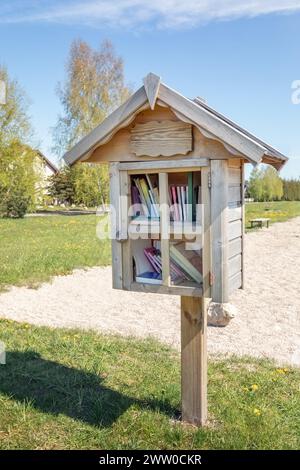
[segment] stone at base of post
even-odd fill
[[[223,327],[227,326],[232,319],[237,315],[237,308],[233,305],[229,303],[219,303],[211,301],[208,306],[208,325],[212,326]]]
[[[182,410],[182,420],[189,423],[199,426],[205,425],[207,420],[207,302],[205,298],[193,297],[187,297],[181,296],[181,388]]]

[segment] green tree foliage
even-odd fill
[[[33,209],[37,196],[37,188],[38,176],[34,170],[34,163],[36,156],[36,152],[31,149],[28,144],[32,136],[32,130],[28,113],[29,101],[24,92],[16,80],[11,79],[5,67],[0,66],[0,80],[4,81],[6,86],[6,103],[0,106],[0,215],[10,217],[23,217],[28,210]]]
[[[72,43],[67,68],[67,79],[63,86],[58,86],[58,93],[64,112],[59,118],[53,134],[55,151],[60,156],[103,121],[110,113],[129,97],[130,91],[124,82],[123,63],[122,59],[117,56],[112,45],[109,41],[104,41],[99,50],[94,50],[85,41],[77,40]],[[106,165],[80,164],[76,165],[69,171],[63,170],[62,175],[57,177],[64,179],[68,175],[70,185],[66,196],[64,188],[62,195],[58,190],[58,199],[70,203],[81,204],[91,207],[108,201],[108,169]]]
[[[252,170],[249,181],[248,190],[249,197],[253,198],[256,201],[261,201],[263,196],[262,179],[262,170],[257,167]]]
[[[248,191],[250,197],[257,201],[268,201],[281,200],[283,195],[283,185],[282,181],[279,176],[277,170],[270,166],[266,166],[262,168],[256,168],[252,171],[249,182]]]
[[[56,199],[59,204],[63,204],[70,205],[75,203],[75,192],[74,177],[73,175],[74,171],[71,167],[65,166],[57,173],[50,176],[49,180],[48,191],[49,195]]]
[[[10,79],[6,68],[0,65],[0,80],[4,81],[6,85],[6,105],[0,105],[0,141],[2,145],[7,144],[9,145],[11,141],[19,141],[23,143],[28,143],[32,134],[32,130],[28,114],[29,101],[24,91],[16,80]]]
[[[282,179],[283,187],[283,199],[287,201],[299,201],[300,199],[300,179]]]
[[[18,141],[12,141],[8,144],[4,144],[0,142],[0,215],[7,217],[23,217],[27,211],[34,207],[36,196],[37,176],[34,170],[34,160],[36,156],[35,152],[29,147],[22,144]]]
[[[283,195],[283,187],[282,182],[275,168],[271,166],[267,166],[264,171],[263,182],[263,196],[265,201],[281,200]]]
[[[112,44],[108,41],[103,42],[99,50],[93,50],[85,41],[77,40],[72,43],[67,68],[67,79],[64,84],[58,86],[58,93],[64,112],[59,118],[53,134],[55,151],[60,156],[94,128],[101,123],[106,116],[129,97],[129,89],[124,85],[123,63],[122,59],[116,55]]]
[[[104,202],[104,203],[108,203],[108,189],[109,185],[108,178],[108,173],[106,165],[93,165],[86,163],[79,163],[71,167],[64,166],[57,174],[50,176],[48,192],[53,197],[60,203],[63,203],[67,205],[83,205],[89,207],[96,207]]]
[[[108,197],[109,179],[107,165],[93,165],[86,163],[79,163],[73,167],[74,182],[75,190],[75,202],[78,204],[82,204],[88,207],[92,207],[99,206],[100,204],[108,202]]]

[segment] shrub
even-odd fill
[[[25,195],[20,189],[16,189],[9,194],[2,203],[0,209],[4,217],[15,218],[23,218],[30,206],[31,202],[30,197]]]
[[[34,170],[34,162],[35,154],[30,147],[24,145],[19,142],[12,142],[8,145],[0,145],[0,216],[13,217],[23,217],[26,211],[33,208],[36,196],[36,189],[37,177]]]

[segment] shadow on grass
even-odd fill
[[[162,401],[149,398],[144,400],[134,398],[109,388],[104,385],[101,378],[95,374],[81,370],[65,366],[61,364],[44,359],[35,351],[20,352],[16,351],[7,352],[7,365],[0,365],[0,392],[16,400],[24,402],[43,412],[55,415],[62,414],[95,426],[109,427],[129,408],[134,405],[141,409],[155,410],[161,412],[170,417],[178,417],[178,410],[170,405],[169,401]]]

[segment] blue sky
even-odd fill
[[[18,79],[31,99],[30,113],[36,133],[36,140],[42,149],[53,161],[56,157],[51,154],[51,127],[55,125],[60,106],[55,90],[58,81],[64,81],[66,62],[70,45],[73,39],[80,37],[96,47],[106,38],[112,40],[117,51],[124,59],[126,80],[135,88],[140,87],[142,78],[150,71],[160,75],[164,82],[189,97],[202,96],[212,106],[291,157],[282,174],[287,177],[300,176],[300,106],[292,103],[292,83],[300,78],[299,32],[300,28],[300,0],[246,0],[242,2],[235,0],[116,0],[112,1],[102,0],[34,0],[2,0],[0,4],[0,63],[5,64],[12,76]]]

